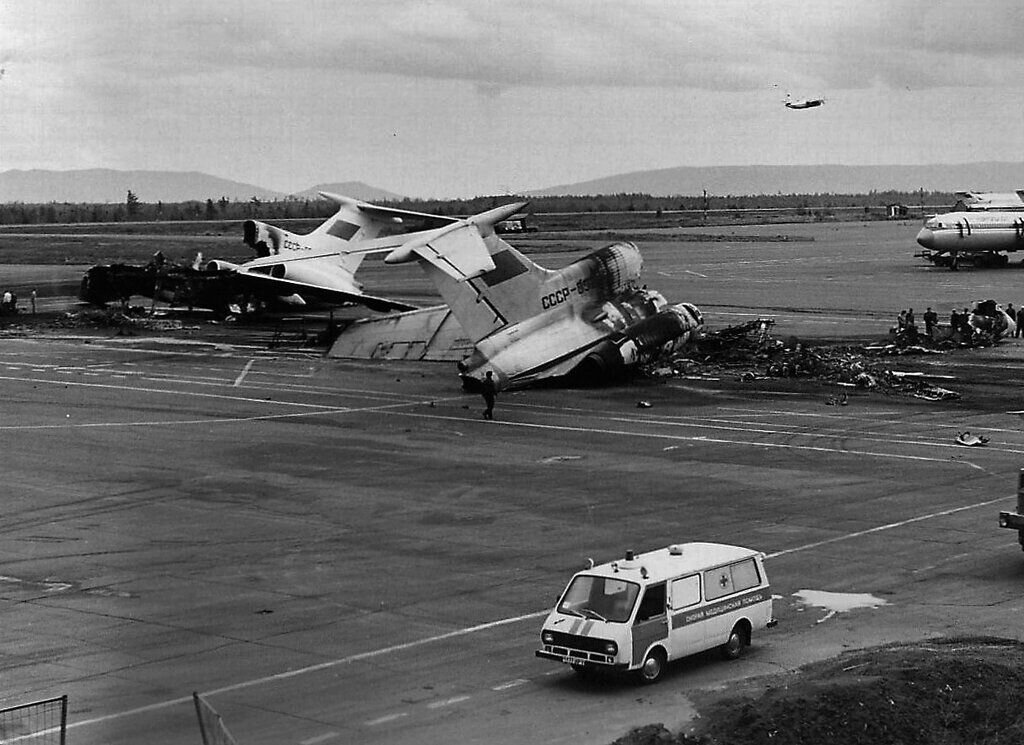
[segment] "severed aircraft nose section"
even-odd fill
[[[917,235],[916,239],[917,243],[923,247],[931,249],[934,248],[935,240],[934,232],[928,227],[923,227]]]

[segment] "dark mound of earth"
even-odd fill
[[[925,745],[1007,745],[1024,742],[1024,644],[1015,640],[987,638],[959,638],[852,651],[831,660],[809,665],[791,673],[751,680],[730,691],[708,694],[698,705],[701,717],[690,732],[673,734],[659,724],[639,728],[615,741],[614,745],[792,745],[812,743],[835,745]]]

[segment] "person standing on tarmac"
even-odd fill
[[[932,338],[934,329],[938,322],[938,315],[933,311],[931,307],[928,307],[926,311],[923,315],[923,319],[925,326],[925,333],[928,338]]]
[[[482,383],[481,393],[487,406],[483,412],[483,417],[488,420],[493,420],[493,409],[495,404],[496,394],[496,385],[494,380],[492,371],[488,370]]]

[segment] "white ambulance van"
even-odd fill
[[[542,645],[536,656],[565,663],[581,674],[603,669],[635,671],[642,682],[650,683],[660,679],[668,661],[716,647],[730,660],[740,656],[756,631],[777,625],[772,616],[772,595],[761,552],[733,545],[699,542],[679,544],[635,556],[630,550],[623,559],[582,570],[572,578],[554,610],[546,618],[541,635]]]

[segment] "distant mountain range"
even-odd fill
[[[528,191],[530,196],[644,193],[654,196],[696,196],[706,189],[711,196],[772,194],[863,193],[874,191],[1010,191],[1024,187],[1024,163],[987,162],[961,164],[908,166],[773,165],[700,167],[681,167],[625,173],[594,180]],[[51,202],[90,203],[123,203],[130,189],[143,203],[217,200],[223,197],[235,201],[284,199],[290,195],[257,186],[233,181],[198,172],[91,170],[66,171],[18,170],[0,171],[0,202],[46,203]],[[323,183],[289,196],[316,199],[319,191],[329,191],[369,201],[401,200],[402,196],[359,182]]]
[[[198,172],[146,171],[126,171],[106,169],[64,171],[38,170],[11,170],[0,172],[0,202],[46,203],[53,202],[86,203],[124,203],[129,189],[143,203],[219,200],[222,196],[232,201],[248,201],[254,196],[261,200],[282,199],[289,195],[258,186],[229,180]],[[346,182],[319,185],[293,196],[300,198],[319,198],[318,191],[329,191],[364,200],[402,199],[398,195],[358,182]]]
[[[807,194],[830,193],[860,194],[875,191],[940,191],[947,192],[967,190],[992,191],[1010,191],[1024,187],[1024,163],[984,162],[978,163],[905,166],[779,165],[699,167],[679,167],[614,175],[599,179],[526,192],[532,196],[644,193],[652,196],[701,195],[705,188],[710,195]]]

